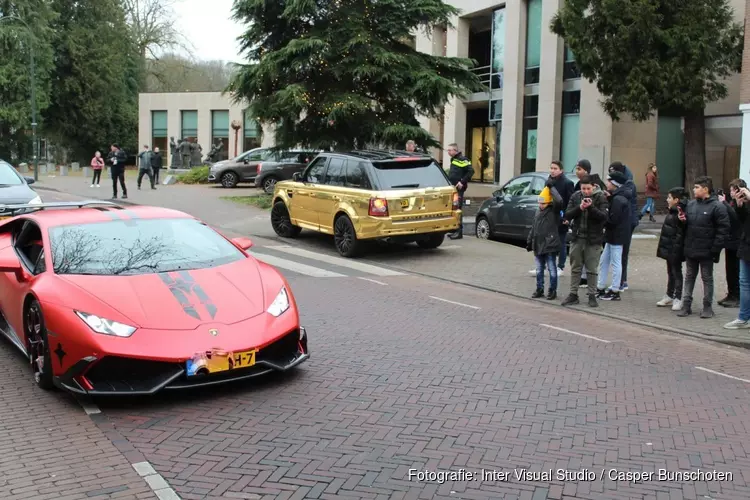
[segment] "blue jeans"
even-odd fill
[[[739,259],[740,279],[739,278],[740,287],[740,309],[738,318],[743,321],[747,321],[750,320],[750,261]]]
[[[622,263],[623,245],[612,245],[608,243],[605,246],[600,259],[597,289],[602,290],[606,288],[606,281],[611,267],[612,272],[612,278],[610,290],[616,293],[620,291],[622,271]]]
[[[559,234],[562,246],[560,251],[559,256],[558,266],[560,270],[564,270],[566,262],[567,256],[567,250],[566,243],[569,226],[565,225],[559,229]]]
[[[654,208],[654,198],[651,197],[647,197],[646,202],[642,210],[641,211],[641,216],[643,216],[646,212],[650,212],[653,216]]]
[[[551,253],[542,255],[535,256],[536,268],[537,272],[536,277],[536,283],[537,289],[544,289],[545,267],[549,271],[550,277],[550,290],[557,291],[558,273],[556,262],[557,253]]]

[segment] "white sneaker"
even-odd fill
[[[533,269],[529,271],[529,274],[532,275],[536,276],[537,274],[537,270],[535,269]]]
[[[682,309],[682,300],[680,299],[676,299],[673,301],[672,310],[674,311],[678,311]]]
[[[98,184],[95,186],[98,188],[102,187]]]
[[[732,329],[736,330],[737,329],[750,327],[750,325],[748,321],[744,321],[739,319],[736,319],[724,325],[723,328],[728,329]]]
[[[564,276],[565,273],[564,270],[558,268],[558,276]]]
[[[90,187],[90,188],[94,188],[95,187],[93,183]]]
[[[662,307],[668,306],[673,304],[673,300],[670,296],[665,295],[661,300],[656,303],[657,306]]]

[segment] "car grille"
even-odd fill
[[[111,356],[106,356],[84,374],[93,387],[93,391],[106,393],[111,392],[149,392],[163,385],[178,374],[182,373],[183,368],[180,364]]]

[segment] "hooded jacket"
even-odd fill
[[[610,197],[610,201],[608,217],[605,226],[605,242],[611,245],[625,246],[631,234],[631,226],[630,222],[631,216],[630,202],[632,195],[632,190],[625,184],[613,191]]]
[[[657,251],[657,257],[663,259],[670,261],[680,262],[684,261],[684,249],[685,227],[683,223],[679,220],[679,207],[685,212],[688,200],[683,197],[675,207],[670,208],[668,213],[665,218],[661,231]]]
[[[551,188],[554,187],[559,194],[562,200],[561,209],[567,206],[572,195],[575,191],[573,182],[562,172],[557,178],[548,177],[546,185]],[[562,218],[560,218],[560,224],[558,229],[567,232],[567,226],[562,224]]]
[[[685,257],[696,260],[706,260],[715,259],[723,250],[730,232],[730,219],[725,207],[714,194],[706,199],[694,199],[688,203],[686,211],[686,225],[684,249]]]
[[[609,204],[606,195],[600,190],[595,190],[592,194],[592,204],[587,210],[581,210],[580,205],[583,198],[583,193],[579,190],[572,195],[564,216],[566,220],[570,221],[572,236],[572,241],[583,241],[589,245],[601,245],[604,239],[604,227],[608,217],[608,212]]]
[[[527,250],[533,251],[535,256],[550,254],[560,252],[562,243],[558,229],[560,222],[560,211],[563,206],[561,195],[554,186],[549,189],[552,196],[552,202],[542,210],[538,209],[534,218],[531,230],[527,238]]]
[[[739,241],[739,245],[737,253],[737,257],[742,260],[750,261],[750,211],[748,208],[747,202],[741,206],[737,206],[735,210],[742,227]]]

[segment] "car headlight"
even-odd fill
[[[267,310],[268,313],[275,317],[279,316],[289,309],[290,305],[289,298],[286,289],[282,288],[271,305],[269,307]]]
[[[29,201],[28,204],[33,205],[38,205],[42,204],[42,200],[40,196],[36,196],[36,197]]]
[[[131,336],[136,331],[135,327],[110,320],[91,314],[78,311],[75,311],[79,318],[80,318],[94,331],[101,334],[126,338]]]

